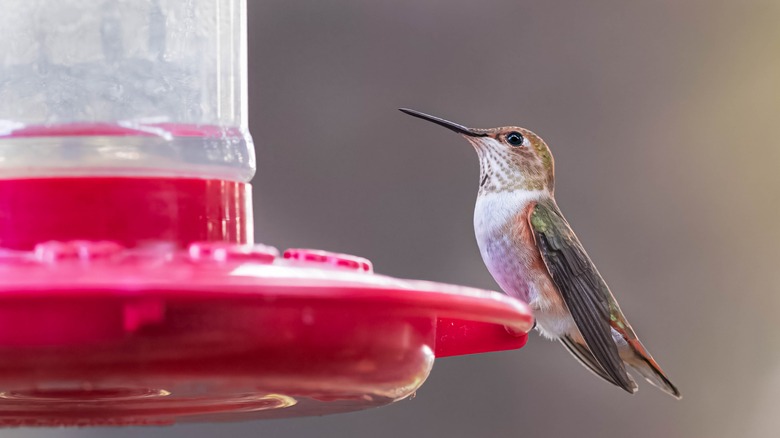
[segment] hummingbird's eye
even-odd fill
[[[510,145],[515,146],[521,146],[524,142],[524,137],[519,132],[513,131],[506,135],[506,140]]]

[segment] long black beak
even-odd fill
[[[403,108],[399,108],[400,111],[407,114],[439,125],[461,134],[474,137],[480,137],[487,136],[487,134],[474,129],[433,116],[414,110]]]

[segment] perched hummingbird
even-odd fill
[[[611,292],[561,212],[554,198],[554,165],[550,149],[540,137],[526,129],[514,126],[488,129],[473,129],[446,120],[409,109],[399,109],[405,113],[441,125],[462,135],[476,149],[480,162],[480,183],[474,218],[475,235],[482,258],[492,276],[505,292],[528,303],[535,313],[537,330],[547,338],[560,341],[574,357],[599,377],[631,393],[637,392],[637,384],[626,370],[626,363],[638,372],[650,383],[679,400],[681,395],[637,337]]]

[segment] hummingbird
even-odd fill
[[[529,304],[536,319],[536,328],[544,338],[560,341],[579,362],[599,377],[633,394],[638,388],[636,382],[627,372],[627,365],[644,377],[648,382],[677,399],[681,399],[681,393],[665,374],[637,337],[607,285],[561,212],[554,197],[554,163],[551,151],[543,139],[527,129],[515,126],[486,129],[475,129],[417,111],[403,108],[402,112],[447,128],[463,136],[476,150],[480,164],[479,187],[474,216],[475,235],[483,261],[498,285],[508,294]]]

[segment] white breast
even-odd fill
[[[507,223],[516,219],[518,213],[522,211],[528,203],[539,199],[546,194],[542,191],[530,191],[519,190],[515,191],[480,194],[475,205],[474,223],[476,239],[484,262],[493,277],[505,292],[528,302],[532,301],[536,294],[532,283],[524,269],[525,261],[530,260],[532,255],[527,253],[530,249],[516,244],[507,233]]]
[[[540,191],[517,190],[513,191],[480,194],[476,202],[474,220],[474,224],[477,235],[486,232],[490,233],[504,227],[508,221],[513,219],[529,202],[538,200],[544,196],[546,192]]]
[[[554,287],[547,276],[529,270],[538,254],[537,249],[526,245],[518,245],[508,233],[507,221],[517,221],[517,214],[524,210],[528,203],[550,195],[541,191],[515,191],[485,194],[479,196],[476,204],[474,220],[476,238],[484,262],[494,279],[507,294],[523,300],[531,306],[538,323],[537,327],[542,335],[551,339],[555,339],[566,334],[576,333],[575,324],[565,307],[549,301],[549,290]]]

